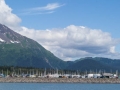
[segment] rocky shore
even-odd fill
[[[111,78],[113,79],[101,78],[96,78],[98,79],[92,78],[91,79],[85,78],[0,78],[0,83],[117,83],[115,84],[119,83],[120,85],[120,79],[115,79]]]

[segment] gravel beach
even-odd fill
[[[95,78],[97,79],[93,78],[88,79],[90,78],[0,78],[0,83],[117,83],[115,84],[119,83],[120,85],[120,79],[110,78],[112,79],[108,78],[110,79],[106,78]]]

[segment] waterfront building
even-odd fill
[[[114,76],[114,74],[108,73],[103,73],[103,77],[106,78],[113,78]]]

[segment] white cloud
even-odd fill
[[[26,11],[21,14],[25,15],[33,15],[44,14],[48,14],[56,12],[54,10],[65,5],[65,4],[54,3],[50,3],[48,4],[47,5],[42,7],[38,7],[32,8],[25,10]]]
[[[17,24],[18,26],[21,21],[21,19],[16,15],[12,13],[12,9],[7,5],[6,4],[4,0],[0,0],[0,23],[4,24],[12,28],[17,26]]]
[[[48,30],[50,29],[44,30],[39,30],[29,29],[25,27],[22,27],[23,30],[20,32],[21,34],[33,39],[37,41],[41,44],[46,48],[51,51],[57,56],[60,58],[69,60],[75,58],[85,57],[90,56],[107,56],[107,57],[112,55],[118,52],[115,51],[115,45],[118,44],[119,40],[115,39],[113,39],[109,33],[101,31],[101,30],[87,28],[87,27],[71,25],[65,28],[60,29],[56,29]]]
[[[120,40],[112,38],[110,34],[101,30],[95,29],[91,29],[83,26],[79,26],[71,25],[64,28],[59,29],[61,28],[43,30],[39,30],[29,29],[25,27],[21,26],[20,28],[19,24],[21,21],[21,19],[16,15],[12,13],[12,9],[7,5],[6,5],[4,0],[0,0],[0,23],[4,24],[10,27],[12,27],[13,30],[18,30],[16,31],[23,35],[33,39],[40,43],[42,45],[47,49],[54,53],[56,56],[64,60],[74,60],[81,57],[96,56],[101,57],[120,58],[120,53],[116,52],[115,49],[116,45],[120,42]],[[49,12],[54,9],[60,7],[59,5],[47,5],[46,8]],[[45,10],[45,7],[44,8]]]
[[[46,6],[42,7],[38,7],[30,9],[31,10],[36,11],[49,10],[53,10],[58,8],[64,5],[64,4],[55,3],[52,3],[48,4]]]

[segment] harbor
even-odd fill
[[[87,71],[82,72],[77,70],[78,71],[73,70],[69,71],[71,70],[66,70],[50,69],[39,69],[31,68],[33,69],[28,68],[30,69],[22,68],[16,68],[12,67],[9,69],[3,69],[5,70],[1,69],[0,72],[0,83],[120,83],[119,74],[118,70],[117,70],[114,72],[106,72],[104,69],[103,71],[101,70],[91,71],[93,70]]]
[[[111,70],[109,73],[109,71],[101,70],[87,70],[89,71],[72,70],[56,69],[45,68],[43,69],[37,68],[33,68],[17,67],[1,67],[0,70],[0,83],[120,83],[120,79],[119,78],[120,75],[118,70],[114,71]]]
[[[96,79],[101,78],[119,78],[119,74],[118,70],[117,70],[113,72],[111,71],[112,72],[108,72],[104,70],[98,70],[94,71],[90,70],[90,71],[85,70],[87,71],[73,70],[63,70],[59,69],[61,70],[57,69],[48,69],[44,68],[46,69],[32,68],[19,68],[11,67],[8,69],[9,68],[3,69],[1,69],[0,72],[0,78],[98,78]]]

